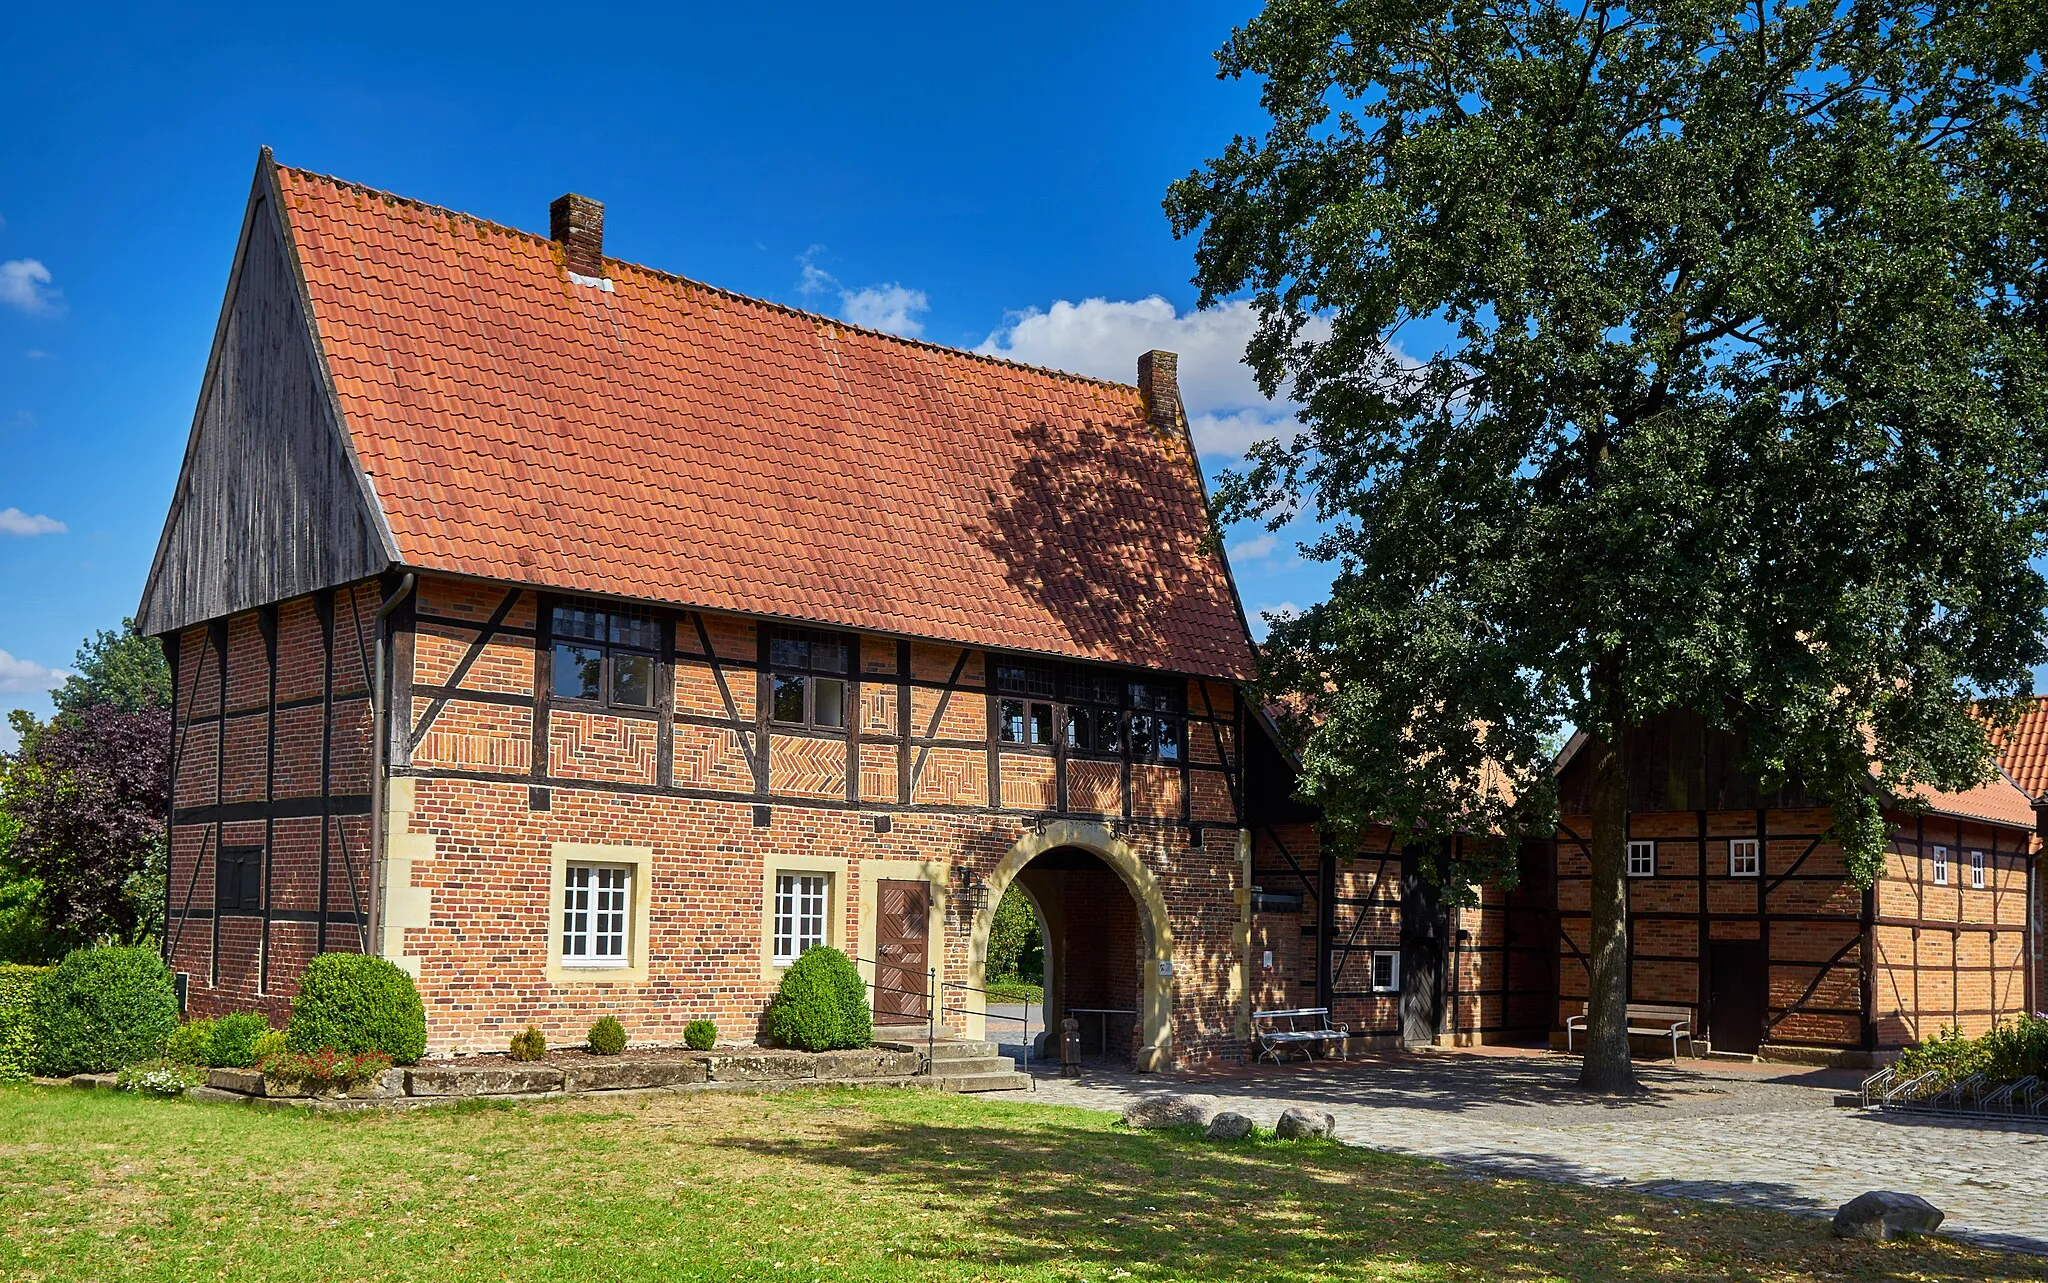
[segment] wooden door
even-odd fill
[[[1711,942],[1710,959],[1711,983],[1708,1034],[1713,1050],[1754,1054],[1763,1038],[1765,1010],[1765,969],[1761,944],[1752,941],[1730,942]]]
[[[1442,1030],[1445,944],[1445,918],[1439,890],[1422,872],[1421,861],[1430,857],[1424,850],[1412,849],[1404,854],[1401,877],[1401,939],[1399,989],[1399,1016],[1402,1045],[1407,1048],[1431,1045]]]
[[[877,889],[876,978],[874,1009],[877,1026],[927,1021],[929,1017],[928,931],[930,892],[928,883],[917,881],[879,880]]]

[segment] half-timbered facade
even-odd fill
[[[1632,1001],[1692,1008],[1697,1032],[1717,1050],[1860,1062],[1956,1026],[1973,1035],[2039,1002],[2029,961],[2035,955],[2036,825],[2031,800],[2007,777],[1962,793],[1925,792],[1913,799],[1885,799],[1891,833],[1883,873],[1868,891],[1851,883],[1828,808],[1794,787],[1762,792],[1736,768],[1735,744],[1694,716],[1670,715],[1630,740],[1626,861]],[[1558,761],[1561,817],[1555,852],[1559,984],[1554,1028],[1581,1011],[1587,995],[1590,886],[1590,761],[1574,740]]]
[[[1170,353],[1144,354],[1133,386],[1082,379],[866,331],[603,257],[601,206],[565,196],[542,237],[278,165],[261,159],[183,468],[138,618],[167,645],[177,685],[167,954],[197,1010],[285,1007],[308,957],[337,949],[381,953],[417,976],[435,1049],[495,1048],[530,1023],[565,1041],[612,1013],[640,1040],[676,1040],[692,1018],[750,1037],[785,964],[811,944],[843,947],[874,980],[879,1019],[981,1029],[982,958],[994,905],[1013,882],[1031,894],[1052,934],[1053,1004],[1124,1013],[1139,1065],[1189,1064],[1243,1045],[1252,896],[1245,743],[1266,733],[1239,698],[1252,646],[1209,520]]]

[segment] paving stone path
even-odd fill
[[[2048,1254],[2048,1125],[1970,1125],[1947,1120],[1873,1115],[1832,1106],[1836,1093],[1853,1089],[1856,1075],[1818,1071],[1755,1072],[1638,1066],[1649,1095],[1623,1103],[1582,1097],[1571,1089],[1578,1062],[1562,1056],[1512,1056],[1425,1052],[1309,1066],[1170,1078],[1092,1069],[1079,1081],[1039,1075],[1035,1100],[1117,1110],[1135,1095],[1175,1088],[1213,1093],[1266,1128],[1291,1103],[1319,1107],[1337,1115],[1339,1140],[1512,1174],[1826,1215],[1869,1188],[1920,1193],[1948,1213],[1943,1230],[1980,1243]]]

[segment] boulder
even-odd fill
[[[1922,1197],[1913,1194],[1893,1191],[1868,1191],[1841,1207],[1833,1218],[1833,1232],[1837,1237],[1878,1240],[1931,1233],[1944,1221],[1944,1213]]]
[[[1221,1110],[1220,1102],[1210,1095],[1186,1093],[1161,1093],[1147,1096],[1131,1103],[1123,1110],[1122,1121],[1132,1129],[1163,1128],[1190,1126],[1205,1127]]]
[[[1297,1107],[1288,1107],[1279,1117],[1275,1130],[1276,1136],[1283,1139],[1328,1139],[1334,1137],[1336,1126],[1334,1115],[1327,1112],[1312,1111]]]
[[[473,1067],[456,1065],[419,1066],[407,1071],[407,1091],[417,1097],[451,1097],[542,1093],[562,1090],[563,1071],[553,1066],[498,1063]]]
[[[1207,1139],[1223,1141],[1235,1141],[1245,1139],[1251,1135],[1254,1127],[1252,1120],[1243,1114],[1226,1110],[1215,1115],[1206,1126]]]
[[[817,1058],[811,1054],[797,1051],[757,1050],[738,1054],[716,1054],[706,1057],[710,1081],[718,1082],[760,1082],[815,1078],[817,1074]]]
[[[918,1052],[872,1047],[866,1049],[827,1051],[816,1055],[816,1075],[820,1078],[875,1078],[912,1076],[918,1073],[922,1060]]]
[[[709,1070],[703,1057],[663,1058],[654,1059],[601,1059],[577,1060],[564,1064],[564,1090],[575,1092],[653,1088],[706,1082]]]

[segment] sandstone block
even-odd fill
[[[597,1061],[572,1063],[563,1069],[564,1088],[571,1092],[652,1088],[705,1082],[708,1077],[708,1068],[703,1058],[641,1059],[618,1061]]]
[[[553,1066],[500,1064],[485,1066],[420,1066],[407,1071],[406,1089],[412,1096],[469,1096],[536,1093],[560,1090],[563,1085],[563,1071]]]
[[[918,1052],[872,1048],[821,1052],[816,1055],[816,1075],[821,1078],[868,1078],[909,1076],[917,1073],[921,1060]]]
[[[707,1057],[709,1079],[715,1082],[753,1082],[814,1078],[818,1075],[816,1057],[808,1053],[791,1051],[760,1050],[735,1054],[714,1054]]]

